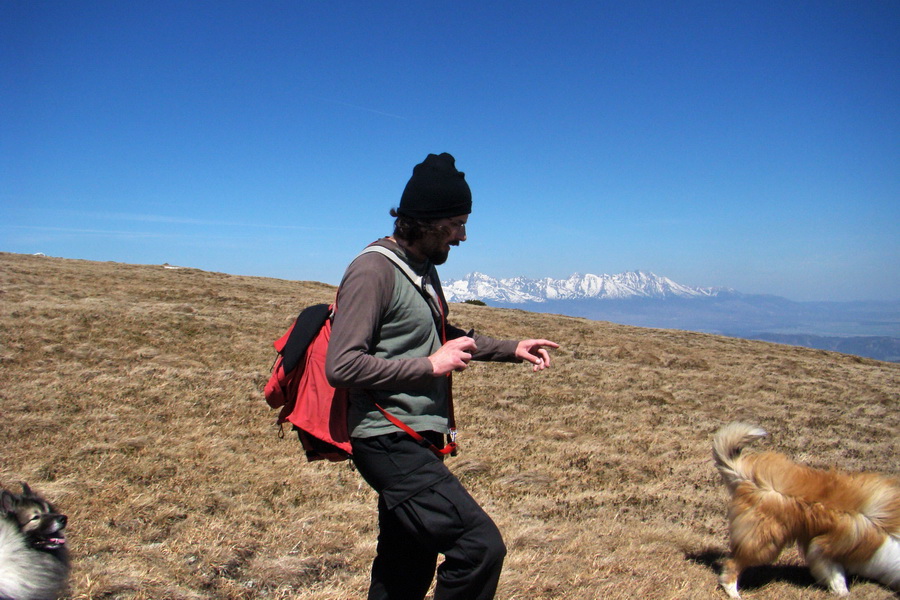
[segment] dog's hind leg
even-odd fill
[[[823,585],[827,586],[831,592],[839,596],[846,596],[850,594],[846,583],[846,575],[843,566],[839,563],[825,556],[822,547],[813,540],[809,545],[804,553],[811,572],[816,579]]]

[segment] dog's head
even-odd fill
[[[64,530],[67,523],[67,517],[59,512],[49,503],[33,492],[28,485],[22,483],[22,494],[14,494],[5,490],[0,491],[0,515],[18,523],[20,530],[30,546],[35,549],[51,552],[64,552],[66,541]]]

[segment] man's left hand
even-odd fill
[[[515,354],[517,358],[532,364],[532,368],[534,372],[550,367],[550,356],[547,348],[559,348],[559,345],[554,342],[543,339],[530,339],[520,341],[517,346]]]

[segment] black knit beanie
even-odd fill
[[[429,154],[424,161],[414,167],[413,174],[402,193],[398,214],[415,219],[432,220],[471,213],[472,203],[471,191],[464,177],[464,173],[456,170],[454,157],[446,152],[439,155]]]

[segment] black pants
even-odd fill
[[[506,549],[499,531],[491,519],[463,487],[459,481],[433,453],[402,432],[370,438],[353,438],[353,462],[363,477],[379,494],[379,535],[368,600],[423,600],[434,577],[438,554],[443,554],[445,559],[438,569],[434,600],[489,600],[494,598]]]

